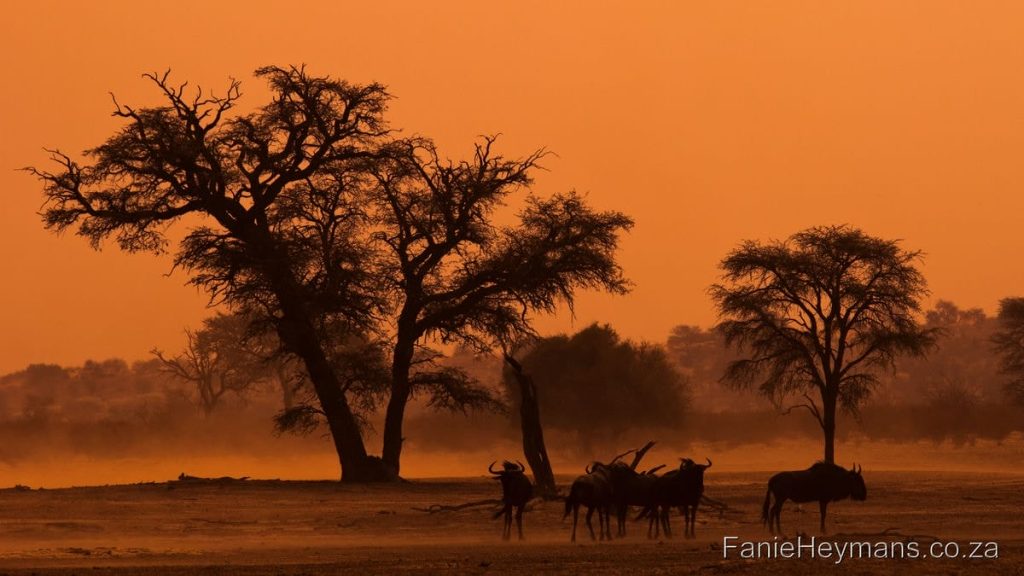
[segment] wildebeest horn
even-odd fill
[[[495,460],[488,468],[488,471],[492,474],[498,475],[501,472],[495,472],[497,471],[493,470],[493,466],[497,463],[496,462]]]
[[[711,462],[710,458],[706,457],[707,463],[707,468],[710,468],[712,465],[712,460]]]
[[[592,472],[592,464],[594,463],[592,463],[585,466],[585,471],[587,474],[591,474]]]
[[[518,464],[520,473],[525,471],[525,467],[521,461],[517,460],[516,463]]]

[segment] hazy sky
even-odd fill
[[[40,186],[16,167],[45,164],[44,145],[73,153],[99,143],[117,127],[108,92],[129,104],[156,103],[154,92],[139,74],[171,67],[176,78],[219,90],[231,75],[243,80],[243,107],[263,102],[264,90],[250,74],[258,65],[306,63],[312,73],[385,83],[396,97],[389,116],[394,126],[434,137],[450,156],[464,155],[478,134],[502,132],[501,151],[518,156],[544,145],[557,153],[537,180],[538,193],[576,188],[598,206],[634,215],[637,226],[624,242],[620,258],[636,289],[627,297],[587,295],[580,300],[575,321],[564,315],[539,322],[545,332],[573,330],[595,320],[610,322],[630,337],[661,341],[676,323],[711,324],[715,316],[704,290],[717,278],[716,262],[742,238],[778,238],[814,224],[848,223],[928,253],[924,268],[934,296],[992,311],[1000,297],[1024,293],[1022,261],[1024,209],[1024,5],[1016,2],[593,2],[236,2],[239,10],[180,0],[171,2],[7,3],[1,20],[0,229],[0,374],[34,362],[78,363],[88,358],[142,358],[153,346],[176,349],[183,330],[208,314],[205,301],[163,257],[122,255],[112,246],[97,254],[80,238],[52,236],[39,223]]]

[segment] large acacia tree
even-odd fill
[[[486,138],[476,145],[472,159],[461,161],[444,160],[430,141],[416,138],[391,143],[388,161],[374,163],[376,181],[366,205],[379,229],[374,236],[381,246],[376,262],[390,312],[393,341],[392,380],[383,436],[383,460],[395,473],[399,471],[405,409],[410,398],[421,390],[442,399],[459,398],[466,404],[485,397],[460,374],[432,366],[424,346],[431,341],[461,343],[484,349],[532,334],[530,315],[539,312],[554,312],[559,304],[573,305],[576,290],[591,288],[622,294],[629,288],[615,257],[620,234],[632,227],[632,220],[620,212],[595,210],[573,192],[542,197],[528,194],[520,211],[503,226],[497,213],[515,192],[529,192],[533,173],[544,154],[542,150],[523,158],[507,158],[494,151],[495,138]]]
[[[805,229],[784,241],[761,242],[747,241],[722,260],[723,282],[710,288],[722,319],[718,326],[729,344],[739,347],[741,358],[729,364],[723,379],[740,387],[756,386],[779,406],[795,396],[801,399],[797,405],[810,411],[824,434],[824,460],[834,462],[837,406],[855,413],[877,384],[877,370],[891,366],[899,355],[923,355],[934,342],[934,332],[919,325],[920,299],[927,294],[925,280],[917,268],[920,252],[903,250],[897,241],[875,238],[847,225]]]
[[[619,235],[633,223],[621,213],[595,211],[576,193],[528,198],[510,225],[499,225],[497,214],[511,193],[528,190],[540,153],[521,159],[508,159],[492,151],[493,139],[484,139],[469,161],[445,161],[427,138],[393,139],[382,117],[389,96],[379,84],[359,85],[307,74],[304,69],[267,67],[256,72],[271,85],[272,102],[248,114],[233,114],[241,91],[236,81],[219,97],[169,83],[167,75],[149,75],[165,100],[163,106],[139,109],[115,103],[115,114],[127,123],[102,145],[86,152],[87,165],[56,151],[57,171],[29,169],[45,183],[44,225],[58,232],[73,228],[96,246],[111,238],[125,251],[165,251],[169,226],[186,220],[192,226],[175,253],[175,264],[190,273],[191,281],[234,310],[273,327],[284,350],[301,360],[335,444],[345,480],[368,481],[398,478],[405,406],[417,392],[427,393],[433,406],[451,408],[494,404],[492,397],[463,372],[436,364],[439,354],[426,346],[432,342],[464,342],[483,348],[531,333],[529,315],[573,303],[574,291],[587,287],[623,293],[628,287],[615,258]],[[352,354],[336,352],[343,333],[353,342],[386,339],[392,351],[382,459],[367,455],[358,416],[379,397]]]
[[[172,224],[192,225],[174,254],[175,265],[189,272],[192,283],[210,293],[213,300],[261,317],[273,325],[283,346],[303,363],[331,433],[345,480],[368,481],[389,477],[379,460],[368,456],[350,397],[350,386],[335,369],[330,357],[330,342],[341,323],[361,332],[372,322],[375,300],[366,277],[366,246],[356,238],[365,221],[354,198],[367,161],[375,157],[387,130],[383,116],[388,96],[380,84],[357,85],[326,77],[313,77],[300,68],[265,67],[255,73],[271,86],[272,101],[248,114],[233,113],[241,95],[239,82],[233,82],[221,96],[170,83],[167,75],[147,75],[162,96],[162,106],[137,108],[115,102],[114,115],[125,123],[99,147],[85,151],[86,164],[55,150],[56,171],[29,169],[43,181],[46,203],[42,217],[47,228],[58,232],[73,229],[97,246],[110,238],[128,252],[163,252],[168,246],[167,232]]]

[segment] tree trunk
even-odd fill
[[[282,398],[282,404],[285,410],[291,410],[295,405],[296,387],[289,377],[288,371],[283,364],[279,362],[275,362],[275,377],[281,390]]]
[[[301,297],[289,270],[282,262],[287,262],[286,258],[274,257],[273,244],[265,239],[258,246],[257,252],[265,255],[264,272],[272,286],[281,311],[282,316],[277,327],[279,337],[289,350],[303,361],[331,433],[341,468],[341,480],[347,482],[374,482],[385,481],[393,478],[381,464],[380,459],[371,457],[367,454],[358,423],[345,395],[342,385],[329,361],[310,314]]]
[[[403,435],[404,412],[406,408],[410,394],[410,375],[415,346],[415,339],[410,336],[400,333],[397,337],[393,354],[391,394],[389,399],[385,417],[382,454],[384,464],[397,477],[400,472],[400,462],[402,447],[404,440]]]
[[[318,342],[312,326],[306,322],[285,320],[287,327],[279,330],[282,340],[303,360],[328,425],[341,467],[341,480],[348,482],[377,482],[391,480],[379,460],[367,454],[358,424],[335,373]]]
[[[553,473],[546,449],[540,417],[539,403],[536,391],[536,387],[531,377],[523,372],[521,364],[510,355],[506,353],[505,360],[512,369],[519,385],[520,395],[520,417],[524,455],[530,467],[534,477],[534,483],[540,496],[553,496],[557,494]]]
[[[835,464],[835,444],[836,394],[824,393],[822,398],[823,402],[822,426],[824,437],[824,461],[831,464]]]

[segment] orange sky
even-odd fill
[[[35,213],[41,202],[39,184],[15,168],[45,162],[44,145],[75,153],[99,142],[114,129],[108,90],[130,104],[155,102],[139,73],[172,67],[176,77],[219,89],[230,74],[243,80],[248,104],[262,101],[262,88],[249,74],[261,64],[307,63],[312,72],[385,83],[397,97],[389,117],[395,126],[432,136],[452,155],[464,154],[477,134],[503,132],[502,150],[519,155],[544,145],[557,152],[538,179],[537,191],[580,189],[596,205],[630,212],[637,222],[620,255],[637,288],[629,297],[583,296],[574,322],[566,315],[539,322],[544,332],[572,330],[594,320],[609,321],[628,336],[661,341],[675,323],[711,324],[715,317],[704,289],[717,278],[716,262],[741,239],[781,237],[813,224],[848,223],[928,252],[924,270],[935,296],[991,311],[1000,297],[1024,293],[1021,223],[1024,219],[1024,5],[1014,2],[641,2],[581,2],[317,2],[246,2],[244,11],[180,1],[166,2],[25,2],[6,5],[0,27],[3,88],[0,92],[0,271],[0,374],[34,362],[78,363],[88,358],[142,358],[153,345],[172,350],[181,344],[181,330],[206,316],[205,301],[178,273],[166,278],[170,261],[147,255],[125,256],[112,247],[96,254],[76,237],[58,238],[43,230]]]

